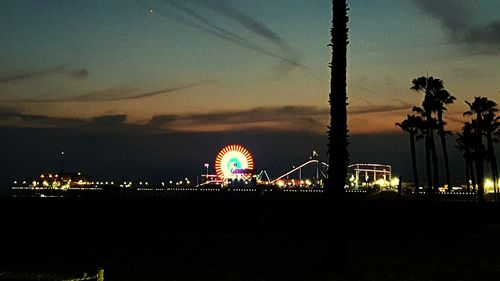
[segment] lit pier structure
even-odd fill
[[[205,169],[205,174],[198,177],[202,181],[196,186],[202,188],[209,187],[232,188],[252,188],[257,186],[282,189],[295,188],[322,188],[323,184],[323,180],[327,177],[326,173],[329,165],[318,159],[318,154],[314,151],[307,161],[297,166],[293,166],[291,170],[272,180],[266,170],[262,170],[256,174],[254,172],[254,161],[252,156],[248,150],[240,145],[228,145],[220,150],[216,157],[214,168],[215,168],[215,175],[209,174],[209,164],[204,164]],[[299,178],[292,178],[296,176],[297,174]]]
[[[376,164],[353,164],[348,166],[348,179],[350,188],[357,190],[361,188],[369,188],[377,186],[381,188],[385,188],[399,185],[399,180],[396,178],[392,179],[392,169],[390,165]]]
[[[270,182],[270,184],[276,185],[280,188],[285,188],[310,187],[308,188],[318,187],[318,188],[323,186],[323,182],[327,177],[327,170],[329,166],[327,163],[323,162],[318,159],[312,159],[312,157],[307,161],[297,166],[293,166],[291,170],[283,174]],[[315,174],[311,177],[305,176],[304,170],[311,172],[311,168],[313,169]],[[293,178],[293,176],[298,176],[298,178]]]
[[[313,151],[311,156],[304,162],[298,165],[292,166],[292,169],[273,179],[266,170],[261,170],[257,174],[254,168],[254,159],[248,150],[240,145],[233,144],[223,147],[216,156],[214,166],[205,162],[203,172],[194,182],[187,178],[151,183],[147,180],[137,181],[126,180],[122,181],[94,180],[80,173],[45,173],[36,178],[19,181],[15,181],[12,190],[16,196],[29,196],[37,194],[51,196],[83,196],[93,192],[87,191],[101,191],[109,195],[114,194],[118,196],[133,196],[137,195],[166,196],[172,193],[186,192],[241,191],[248,192],[255,191],[260,193],[277,191],[290,192],[323,192],[323,187],[327,178],[329,164],[320,160],[317,153]],[[354,164],[349,166],[348,175],[345,186],[346,192],[366,192],[370,189],[376,190],[398,186],[398,179],[392,179],[392,171],[391,166],[378,164]]]
[[[256,186],[267,186],[278,189],[322,189],[327,175],[329,164],[320,160],[316,151],[312,151],[312,154],[308,160],[298,165],[291,166],[293,168],[272,180],[266,170],[262,170],[256,174],[254,172],[254,161],[252,156],[248,150],[240,145],[228,145],[220,150],[216,157],[214,168],[215,168],[215,174],[209,174],[209,164],[204,164],[205,169],[205,174],[201,176],[201,183],[197,183],[197,187],[228,188],[234,187],[241,188],[252,188]],[[399,183],[397,179],[392,179],[392,169],[390,165],[376,164],[353,164],[348,167],[348,180],[346,183],[346,190],[357,190],[369,188],[383,188],[397,186]]]
[[[34,189],[32,190],[45,189],[63,190],[74,189],[81,189],[92,188],[99,184],[99,182],[95,183],[87,176],[79,172],[75,173],[66,173],[62,174],[52,173],[45,173],[41,174],[38,178],[33,178],[29,180],[19,181],[14,181],[14,189]],[[110,185],[115,183],[106,182],[106,185]]]

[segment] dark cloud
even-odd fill
[[[0,107],[0,127],[39,128],[78,128],[83,131],[99,131],[132,132],[141,134],[175,132],[175,131],[198,132],[246,131],[252,129],[291,132],[300,131],[316,133],[324,133],[329,119],[329,109],[310,106],[283,106],[281,107],[262,107],[239,111],[218,111],[194,114],[170,114],[153,116],[148,122],[141,123],[127,122],[128,115],[120,114],[97,116],[90,119],[77,118],[55,117],[40,115],[26,114],[8,107]],[[403,110],[408,110],[412,107],[403,103],[402,105],[361,106],[350,108],[349,115],[354,116],[372,113],[378,113],[397,112]]]
[[[90,122],[91,124],[92,125],[108,127],[119,126],[123,125],[127,119],[127,115],[106,115],[104,116],[100,116],[92,118]]]
[[[222,123],[235,124],[261,122],[266,121],[294,120],[312,117],[325,116],[328,114],[328,110],[315,107],[299,106],[286,106],[282,107],[263,107],[240,111],[216,112],[212,113],[188,115],[179,118],[192,121],[194,123],[208,124],[215,123]]]
[[[438,1],[432,0],[412,0],[421,10],[439,21],[444,29],[448,32],[450,40],[454,43],[463,45],[465,50],[472,53],[496,54],[500,54],[500,20],[484,24],[476,24],[471,19],[473,16],[472,12],[474,8],[474,2],[470,0],[442,0]]]
[[[196,114],[176,115],[162,115],[154,116],[149,123],[150,126],[155,126],[174,131],[178,130],[185,131],[239,131],[253,129],[287,131],[296,131],[300,130],[307,131],[321,132],[325,130],[326,126],[325,119],[328,115],[328,111],[314,107],[305,107],[286,106],[282,107],[276,107],[256,108],[240,111],[233,111],[213,112]]]
[[[175,115],[156,115],[158,116],[153,116],[153,117],[148,124],[151,126],[155,127],[159,127],[164,126],[173,122],[177,120],[179,116]]]
[[[466,40],[471,42],[475,42],[487,44],[492,43],[496,44],[500,44],[500,21],[497,21],[483,25],[480,25],[471,27],[469,31],[466,35]]]
[[[39,70],[34,69],[30,70],[19,71],[13,72],[9,72],[0,74],[0,84],[14,83],[37,78],[58,74],[67,76],[73,79],[79,80],[86,79],[89,75],[88,71],[84,69],[69,69],[65,66],[57,66],[59,67],[50,68]]]
[[[239,23],[252,32],[259,35],[264,38],[280,46],[289,48],[282,37],[273,31],[266,25],[264,23],[257,20],[251,16],[243,12],[238,10],[234,7],[227,1],[223,0],[195,0],[197,3],[210,8]]]
[[[349,109],[349,114],[355,114],[353,115],[360,114],[374,113],[391,112],[405,110],[410,110],[412,107],[412,105],[404,103],[405,104],[397,105],[377,105],[363,106],[351,107],[351,109]]]
[[[83,69],[68,69],[63,71],[63,73],[75,79],[80,80],[85,79],[89,76],[89,72],[87,70]]]
[[[213,112],[197,114],[179,115],[161,115],[153,117],[149,124],[173,130],[188,130],[188,128],[193,127],[199,130],[200,127],[215,128],[219,125],[223,127],[223,130],[231,130],[236,131],[251,128],[271,129],[275,130],[294,131],[303,131],[324,132],[326,127],[329,116],[329,109],[310,106],[284,106],[282,107],[262,107],[239,111],[231,111]],[[348,113],[353,116],[372,113],[396,112],[403,110],[411,110],[411,104],[401,103],[401,105],[372,105],[352,107]]]
[[[25,114],[15,110],[6,111],[0,112],[0,126],[5,127],[16,127],[49,128],[58,128],[79,127],[85,124],[84,120],[75,118],[53,117],[41,115]]]
[[[285,106],[273,108],[257,108],[241,111],[214,112],[198,114],[174,115],[162,115],[154,116],[149,122],[142,124],[127,123],[127,116],[122,114],[98,116],[90,119],[55,117],[40,115],[27,114],[5,107],[0,107],[0,127],[43,128],[72,128],[77,127],[83,130],[93,131],[100,130],[129,131],[133,130],[144,133],[176,131],[198,131],[204,127],[209,131],[221,131],[220,126],[224,126],[223,131],[231,130],[235,131],[246,130],[250,128],[269,130],[295,131],[299,130],[314,131],[323,131],[325,127],[324,120],[328,114],[328,110],[312,107],[303,107]]]
[[[159,132],[159,130],[154,127],[150,127],[138,124],[127,123],[127,116],[122,114],[97,116],[90,119],[63,117],[57,117],[41,115],[26,114],[19,111],[7,109],[0,111],[0,128],[12,128],[27,129],[31,128],[44,129],[76,130],[82,133],[89,132],[102,132],[125,133],[133,133],[142,134]]]
[[[423,11],[438,20],[445,29],[452,32],[454,36],[459,36],[462,32],[464,30],[468,29],[470,25],[470,18],[471,0],[438,0],[440,1],[432,0],[413,0],[418,7]]]

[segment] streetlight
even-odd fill
[[[60,152],[61,158],[61,169],[60,174],[63,174],[64,170],[64,158],[65,152],[63,151]]]
[[[204,166],[206,169],[206,181],[208,181],[208,172],[209,164],[207,163],[205,163]]]

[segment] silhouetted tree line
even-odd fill
[[[415,188],[415,194],[418,198],[420,185],[417,166],[416,140],[424,138],[425,156],[425,165],[426,185],[425,192],[430,200],[437,191],[440,185],[439,168],[435,140],[435,136],[439,137],[444,163],[447,192],[452,192],[446,135],[452,134],[445,129],[444,113],[447,109],[447,105],[454,103],[456,99],[445,89],[443,81],[432,77],[420,77],[413,80],[411,90],[424,95],[421,106],[415,106],[412,110],[413,114],[408,116],[401,122],[395,124],[410,135],[410,144],[411,158]],[[494,147],[494,143],[499,141],[500,133],[500,117],[495,114],[498,110],[495,102],[485,97],[476,97],[472,102],[464,101],[470,108],[462,115],[470,117],[469,121],[465,122],[461,132],[457,134],[456,146],[463,154],[465,162],[465,175],[467,187],[467,191],[477,195],[478,202],[484,202],[485,166],[485,159],[490,165],[494,190],[494,200],[498,202],[498,171]]]

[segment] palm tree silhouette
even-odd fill
[[[497,104],[493,101],[485,97],[476,97],[472,103],[466,101],[465,103],[469,106],[469,111],[464,112],[464,116],[475,116],[475,119],[473,118],[472,124],[475,125],[475,140],[476,138],[475,146],[475,161],[478,185],[478,199],[480,203],[484,203],[484,158],[486,155],[482,138],[484,133],[485,135],[484,128],[485,118],[489,118],[488,115],[494,115],[498,109],[496,108]]]
[[[420,130],[425,137],[425,155],[426,171],[427,187],[426,192],[429,199],[433,198],[434,190],[438,186],[437,177],[437,156],[434,141],[433,135],[435,130],[437,126],[437,120],[430,115],[427,111],[420,107],[413,107],[412,111],[420,114],[424,119],[422,119]]]
[[[446,110],[446,105],[453,103],[456,98],[451,95],[448,91],[444,89],[444,84],[442,80],[432,77],[426,77],[422,76],[413,80],[411,89],[417,92],[424,92],[424,100],[422,104],[423,111],[421,111],[429,124],[434,112],[437,116],[437,126],[438,134],[440,138],[442,151],[445,164],[445,170],[446,182],[448,186],[448,192],[451,192],[451,185],[448,154],[446,140],[446,130],[444,129],[445,123],[443,119],[443,115]],[[435,189],[439,184],[439,177],[437,156],[434,139],[434,130],[428,130],[426,143],[429,143],[431,151],[434,173],[433,182]]]
[[[328,133],[329,143],[328,147],[330,166],[328,173],[330,179],[325,191],[330,195],[337,197],[341,197],[344,192],[344,187],[346,179],[348,160],[349,156],[347,148],[349,143],[348,137],[347,120],[347,60],[348,30],[347,25],[348,21],[347,10],[347,0],[342,1],[332,1],[333,13],[331,36],[332,60],[330,65],[331,71],[331,81],[329,98],[330,110],[330,123]]]
[[[484,115],[483,124],[483,130],[485,134],[487,143],[487,159],[490,164],[494,186],[494,197],[495,201],[498,201],[498,170],[495,151],[493,142],[498,142],[498,137],[500,125],[500,117],[495,115],[496,109],[495,107],[495,111],[489,113]]]
[[[419,180],[418,175],[417,164],[415,144],[415,138],[420,135],[420,130],[423,125],[423,119],[419,116],[411,115],[407,115],[407,118],[400,123],[396,123],[396,126],[399,126],[403,131],[408,133],[410,137],[410,143],[411,157],[413,174],[415,187],[415,196],[418,196],[419,192]]]
[[[330,124],[328,127],[328,151],[329,159],[328,180],[324,190],[328,203],[331,216],[336,218],[337,226],[335,230],[329,229],[326,248],[326,254],[325,261],[328,266],[340,271],[346,270],[347,264],[347,250],[346,245],[343,241],[345,237],[344,232],[345,224],[343,214],[343,206],[344,188],[346,181],[349,156],[347,148],[349,143],[347,124],[347,59],[348,29],[347,24],[349,19],[347,13],[348,10],[347,1],[332,0],[332,15],[331,42],[329,45],[332,49],[330,95],[329,93],[330,115]]]
[[[472,189],[474,194],[476,194],[476,184],[474,168],[473,162],[474,160],[474,148],[476,147],[475,142],[474,131],[474,127],[471,122],[466,122],[462,128],[462,133],[457,135],[456,139],[457,143],[456,147],[463,152],[463,156],[465,161],[465,172],[467,189],[467,193],[470,193],[471,189],[470,187],[472,182]]]
[[[443,155],[444,160],[445,164],[445,169],[446,181],[448,188],[448,192],[451,193],[451,185],[449,163],[448,153],[447,149],[446,136],[449,133],[444,129],[445,123],[443,119],[443,113],[447,110],[446,105],[451,104],[457,99],[448,92],[448,91],[443,88],[441,88],[434,93],[434,97],[437,102],[436,107],[438,123],[438,134],[440,138]],[[441,85],[436,85],[443,87],[443,84],[441,80],[437,79],[437,80],[441,81]]]

